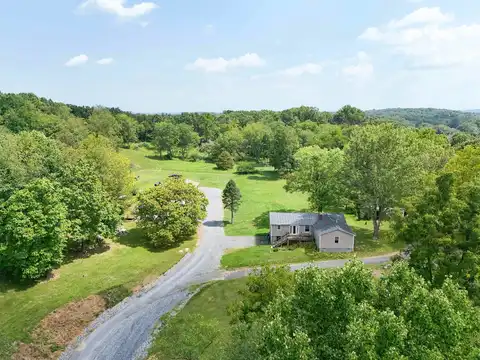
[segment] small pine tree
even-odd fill
[[[216,164],[217,168],[221,170],[225,170],[232,169],[234,166],[234,160],[232,156],[227,151],[223,151],[218,157]]]
[[[234,181],[230,180],[223,191],[222,196],[222,200],[225,208],[231,210],[231,222],[233,225],[234,219],[234,214],[238,209],[241,202],[241,194],[239,189]]]

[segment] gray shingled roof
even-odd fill
[[[344,214],[340,213],[324,213],[314,225],[314,228],[320,232],[320,234],[328,233],[335,230],[342,230],[350,234],[354,234],[352,230],[346,222]]]
[[[315,213],[302,213],[284,212],[286,213],[278,212],[270,212],[269,215],[270,220],[270,224],[277,225],[308,225],[312,226],[319,220],[319,215]]]
[[[338,213],[325,213],[321,214],[313,213],[292,213],[270,212],[269,216],[271,225],[309,225],[314,227],[314,229],[320,232],[320,234],[328,233],[335,230],[341,230],[353,235],[353,232],[346,222],[344,214]]]

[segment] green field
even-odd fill
[[[283,188],[285,181],[279,178],[272,168],[259,168],[260,174],[244,175],[234,174],[232,170],[228,171],[216,170],[214,164],[202,162],[189,162],[176,159],[172,160],[159,160],[151,150],[142,148],[138,150],[127,149],[121,151],[133,162],[135,171],[140,177],[138,182],[140,186],[151,186],[158,181],[173,173],[178,173],[189,179],[199,182],[201,186],[218,188],[223,189],[230,179],[234,179],[242,194],[243,199],[233,224],[226,224],[225,231],[227,235],[245,235],[266,234],[268,230],[268,212],[273,211],[299,211],[308,209],[307,197],[298,193],[287,193]],[[224,220],[230,220],[230,213],[225,210]]]
[[[173,326],[180,324],[184,321],[192,322],[188,315],[194,315],[199,314],[206,320],[213,320],[217,322],[219,333],[207,346],[197,350],[202,353],[199,360],[216,360],[218,352],[221,351],[222,345],[226,343],[231,335],[230,317],[228,313],[228,306],[241,297],[239,291],[245,288],[246,278],[232,280],[210,283],[189,301],[185,307],[177,314],[173,320]],[[183,333],[177,334],[166,334],[160,331],[156,341],[155,340],[148,352],[153,356],[148,359],[166,360],[165,353],[164,344],[178,344],[179,340],[178,336],[183,336]],[[197,344],[195,346],[202,346],[203,344]]]

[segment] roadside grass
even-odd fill
[[[171,321],[173,326],[180,330],[184,327],[183,322],[188,321],[190,327],[195,328],[195,324],[191,324],[191,321],[196,319],[194,315],[200,315],[203,321],[215,321],[217,325],[218,335],[203,348],[197,350],[201,353],[200,360],[215,360],[223,345],[227,343],[231,336],[231,318],[228,313],[228,307],[235,301],[241,298],[239,291],[245,288],[246,278],[232,280],[213,282],[201,289]],[[183,342],[178,336],[188,336],[193,334],[186,334],[181,331],[167,333],[160,330],[149,351],[150,359],[168,359],[164,355],[168,352],[165,347],[169,344],[176,344]],[[197,343],[198,347],[203,345]]]
[[[234,170],[222,171],[215,169],[215,164],[207,163],[202,161],[192,162],[175,159],[171,160],[163,160],[158,158],[153,151],[142,147],[138,150],[128,149],[121,150],[123,154],[131,160],[136,174],[140,176],[137,185],[141,188],[152,186],[156,182],[161,181],[167,176],[173,173],[178,173],[189,179],[199,182],[200,186],[209,187],[223,188],[230,179],[234,179],[242,194],[242,203],[234,218],[234,225],[226,221],[225,233],[230,236],[241,235],[262,235],[268,233],[268,212],[273,211],[298,211],[307,210],[308,206],[306,195],[296,193],[288,193],[284,190],[285,180],[279,178],[277,173],[270,167],[258,167],[259,174],[241,175],[235,174]],[[225,209],[224,220],[230,220],[230,212]]]
[[[392,239],[392,235],[388,227],[388,223],[385,223],[379,240],[372,240],[373,231],[371,222],[360,221],[356,221],[353,216],[347,215],[347,221],[350,225],[356,234],[355,243],[355,251],[350,253],[335,253],[319,252],[313,243],[283,247],[272,249],[270,245],[261,245],[243,249],[235,249],[229,250],[222,256],[221,265],[226,269],[293,263],[340,259],[347,259],[355,257],[360,258],[387,254],[397,252],[404,248],[404,244]]]

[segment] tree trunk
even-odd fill
[[[234,212],[232,208],[231,210],[231,224],[235,223],[234,222]]]
[[[373,226],[373,238],[374,240],[378,240],[379,238],[380,225],[381,221],[379,216],[377,216],[377,212],[375,211],[373,214],[372,218]]]

